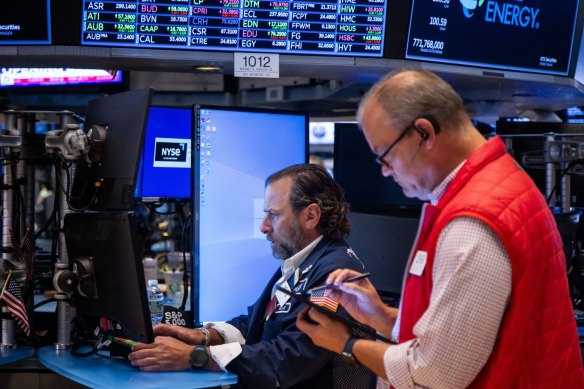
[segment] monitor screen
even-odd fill
[[[333,166],[334,178],[345,191],[346,200],[350,203],[352,211],[378,213],[399,210],[406,211],[410,210],[417,212],[421,207],[422,202],[418,199],[405,197],[401,188],[392,178],[382,176],[380,165],[375,162],[375,156],[371,151],[363,134],[356,123],[336,123],[334,141]]]
[[[143,145],[144,133],[151,101],[152,89],[144,88],[107,96],[89,102],[87,114],[85,118],[84,130],[90,139],[91,148],[88,157],[89,161],[84,158],[79,159],[75,172],[69,203],[70,207],[75,210],[83,210],[88,209],[100,211],[128,210],[132,209],[141,150]]]
[[[194,108],[198,151],[195,155],[193,203],[194,213],[194,284],[192,302],[195,322],[227,320],[246,312],[246,308],[256,300],[280,263],[273,256],[269,243],[260,231],[260,226],[264,216],[264,197],[265,179],[271,174],[290,165],[307,162],[308,144],[308,115],[275,111],[204,106],[198,106]]]
[[[0,45],[30,45],[51,44],[50,4],[50,0],[28,0],[26,1],[15,1],[5,2],[0,13]]]
[[[119,323],[129,338],[142,342],[152,342],[154,338],[146,294],[146,287],[140,253],[137,249],[136,221],[131,213],[121,213],[71,213],[66,215],[64,221],[64,234],[71,268],[79,275],[79,283],[74,292],[74,303],[78,314],[96,317],[105,317]]]
[[[419,215],[397,216],[350,212],[351,232],[347,240],[367,269],[371,273],[370,280],[383,297],[395,297],[401,293],[404,272],[418,229]]]
[[[122,83],[122,72],[118,70],[86,69],[62,68],[0,68],[0,87],[51,86],[98,84]]]
[[[191,179],[192,119],[193,110],[189,108],[151,107],[146,128],[144,145],[136,194],[144,201],[155,200],[153,201],[180,199],[186,199],[191,197]]]
[[[437,0],[433,1],[421,0],[413,0],[412,5],[406,58],[501,69],[563,75],[568,75],[575,30],[578,0],[541,1],[537,0],[487,0]]]
[[[83,0],[81,45],[92,45],[204,50],[267,52],[287,54],[315,54],[382,57],[386,24],[387,0],[278,1],[254,0],[204,0],[194,1],[184,0],[145,2],[140,0],[119,2],[113,1],[96,2]]]

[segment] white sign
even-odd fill
[[[279,54],[270,54],[248,53],[234,52],[234,76],[239,77],[270,78],[279,78]]]

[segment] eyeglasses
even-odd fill
[[[385,151],[380,155],[375,158],[376,162],[381,165],[390,168],[389,164],[385,161],[385,158],[399,141],[403,139],[409,130],[414,127],[414,125],[415,121],[414,121],[403,130],[401,134],[397,137],[395,141],[391,143]]]

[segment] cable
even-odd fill
[[[71,196],[70,192],[71,182],[71,177],[69,169],[71,168],[71,164],[61,159],[61,165],[62,166],[55,165],[56,171],[56,175],[57,181],[61,190],[65,196],[66,202],[70,209],[77,212],[81,212],[86,210],[94,203],[97,196],[96,190],[94,191],[93,196],[89,202],[85,206],[78,208],[74,207],[71,203],[71,200],[75,200],[82,199],[84,196],[88,185],[84,185],[81,194],[78,196]],[[64,170],[67,177],[67,187],[65,188],[62,181],[60,172],[61,168]],[[65,167],[62,167],[63,163]]]
[[[186,250],[186,246],[185,231],[193,213],[189,213],[189,214],[185,221],[183,225],[181,239],[182,243],[183,265],[183,298],[179,310],[185,311],[186,303],[188,295],[188,282],[189,278],[187,269]],[[191,257],[191,264],[193,259]]]
[[[546,202],[549,206],[551,199],[563,177],[568,173],[568,171],[578,164],[584,162],[581,160],[572,160],[568,165],[561,173],[559,178],[557,179],[555,184],[550,193],[546,199]]]

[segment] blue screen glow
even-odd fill
[[[226,320],[247,312],[247,307],[255,302],[271,276],[281,263],[274,258],[269,243],[259,229],[264,215],[263,209],[264,181],[272,173],[290,165],[307,162],[308,117],[303,114],[273,113],[268,111],[234,110],[214,107],[198,107],[195,120],[200,152],[196,154],[194,199],[195,219],[195,261],[198,265],[198,276],[194,280],[199,292],[198,311],[194,297],[195,321],[211,321]]]
[[[146,200],[150,198],[157,199],[172,199],[191,198],[191,189],[192,110],[188,108],[151,107],[147,124],[144,145],[142,163],[140,169],[136,196]]]

